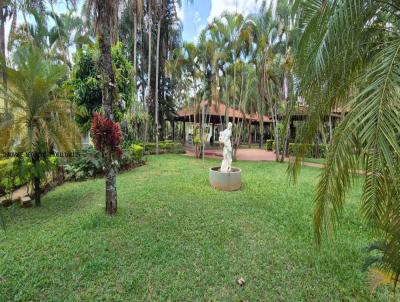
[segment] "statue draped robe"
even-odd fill
[[[223,131],[220,133],[219,142],[224,144],[223,153],[223,160],[221,166],[221,172],[231,172],[232,156],[231,133],[231,123],[228,123],[228,128]]]

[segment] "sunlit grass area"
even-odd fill
[[[324,158],[304,158],[304,162],[312,163],[321,164],[326,164],[326,159]]]
[[[365,255],[361,249],[372,240],[358,213],[356,201],[359,196],[359,190],[352,191],[340,228],[333,241],[318,251],[315,247],[312,228],[312,193],[320,169],[304,167],[297,186],[289,186],[285,164],[248,162],[235,162],[243,171],[243,186],[241,191],[228,193],[215,190],[208,185],[208,168],[220,162],[212,160],[201,161],[181,155],[150,156],[146,165],[118,176],[118,214],[111,218],[104,213],[104,179],[73,183],[67,183],[44,196],[42,208],[16,209],[6,231],[0,233],[0,301],[37,301],[237,301],[367,301],[372,299],[368,291],[367,274],[360,271]],[[379,288],[377,301],[385,301],[391,296],[389,289]],[[241,288],[236,283],[237,278],[243,278],[246,282]]]

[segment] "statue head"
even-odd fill
[[[227,127],[230,131],[232,128],[232,124],[233,123],[229,122]]]

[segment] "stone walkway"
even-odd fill
[[[276,161],[275,153],[271,151],[267,151],[263,149],[253,148],[255,149],[245,148],[240,148],[237,152],[237,160],[250,161]],[[215,158],[222,159],[223,155],[222,154],[222,149],[212,149],[210,150],[205,150],[205,157],[210,158]],[[322,164],[306,162],[303,162],[303,165],[306,166],[318,168],[322,168],[325,166]],[[190,149],[186,149],[186,156],[195,156],[194,150]],[[286,163],[290,158],[285,158]]]
[[[13,202],[17,201],[21,198],[27,195],[27,186],[23,186],[13,192],[12,197]],[[2,196],[4,197],[0,197],[0,206],[5,199],[6,199],[6,196]]]
[[[237,160],[254,161],[274,161],[275,159],[275,154],[272,152],[268,152],[264,150],[260,149],[239,149],[237,152]],[[221,158],[223,157],[222,150],[213,149],[211,150],[205,150],[205,157],[212,158]],[[195,154],[194,150],[188,149],[187,148],[186,153],[186,154],[190,156],[195,156]]]

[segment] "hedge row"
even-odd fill
[[[163,153],[184,153],[183,145],[180,143],[178,143],[171,141],[166,140],[159,143],[159,148],[162,154]],[[145,146],[145,153],[148,154],[155,154],[156,150],[156,143],[147,143]],[[138,143],[139,146],[143,147],[143,143]]]
[[[90,147],[85,150],[83,150],[80,157],[70,160],[70,162],[64,166],[65,174],[65,178],[68,180],[73,180],[77,181],[86,179],[98,176],[103,175],[104,171],[103,169],[104,163],[100,153],[92,147]],[[144,164],[142,148],[140,145],[132,144],[129,149],[123,150],[122,156],[118,160],[118,170],[121,171],[130,169],[134,167],[143,165]]]
[[[318,147],[318,151],[320,152],[317,152],[317,146],[314,144],[305,144],[293,143],[289,143],[289,145],[288,152],[290,156],[295,156],[299,149],[300,149],[305,147],[305,152],[304,157],[309,158],[325,158],[327,153],[327,145],[325,144],[319,144]],[[266,143],[266,149],[269,151],[274,151],[275,149],[275,141],[273,140],[267,140]]]
[[[55,171],[58,165],[58,160],[55,156],[50,156],[46,161],[42,159],[39,161],[37,165],[33,165],[31,159],[27,157],[11,158],[0,160],[0,196],[8,192],[12,191],[25,184],[32,180],[34,176],[36,176],[42,179],[46,177],[46,174],[52,171]]]

